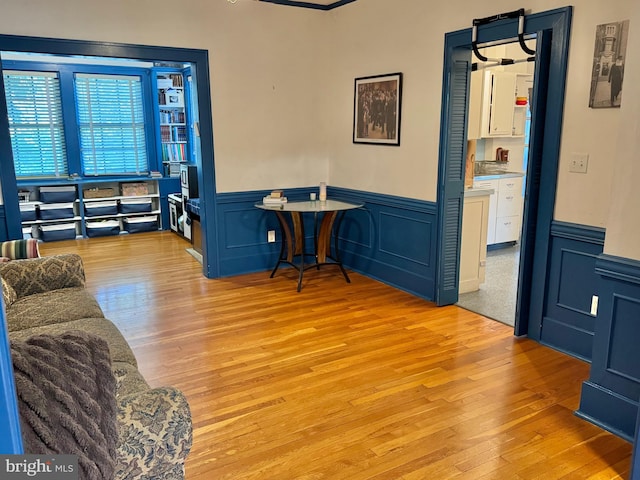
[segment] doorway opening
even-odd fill
[[[87,57],[102,58],[109,58],[116,62],[122,62],[132,58],[134,62],[158,64],[169,66],[189,66],[191,75],[192,111],[195,115],[195,134],[192,152],[196,155],[191,160],[198,166],[198,182],[200,195],[200,211],[202,238],[202,254],[203,274],[208,278],[217,278],[219,274],[219,261],[217,257],[216,213],[215,178],[215,164],[213,152],[213,142],[208,52],[204,50],[121,44],[33,37],[8,36],[0,35],[0,51],[27,55],[39,54],[73,58]],[[4,198],[8,237],[15,239],[23,237],[18,196],[17,181],[14,168],[5,97],[4,83],[0,81],[0,182]],[[0,62],[0,75],[4,66]],[[177,134],[181,135],[180,128],[176,128]],[[157,147],[156,152],[162,151]]]
[[[533,95],[535,63],[516,41],[480,49],[482,55],[489,58],[512,59],[513,63],[501,66],[491,62],[479,63],[471,73],[467,133],[467,151],[465,169],[465,191],[479,192],[484,189],[489,193],[489,201],[483,204],[488,211],[483,212],[476,208],[463,209],[459,293],[458,306],[512,326],[515,322],[525,190],[526,185],[531,121],[531,101]],[[487,237],[477,238],[473,230],[464,226],[483,224]],[[535,38],[525,42],[531,50],[535,50]],[[478,250],[478,259],[467,253],[469,249]],[[470,218],[483,214],[483,219]]]

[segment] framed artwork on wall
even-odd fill
[[[401,99],[402,93],[402,73],[394,73],[390,74],[355,78],[354,95],[353,143],[399,146],[400,142]]]
[[[596,26],[595,44],[594,48],[589,107],[594,108],[615,108],[620,107],[622,99],[622,91],[629,27],[629,19]]]

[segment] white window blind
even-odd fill
[[[81,156],[84,175],[144,174],[149,171],[146,146],[141,78],[136,76],[112,75],[76,74],[75,84]]]
[[[67,160],[60,94],[60,82],[56,73],[5,70],[3,74],[12,148],[16,177],[64,176],[68,174]]]

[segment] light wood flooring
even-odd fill
[[[43,255],[74,251],[83,256],[88,284],[106,313],[120,328],[135,352],[142,372],[153,387],[168,384],[182,388],[191,404],[195,442],[186,466],[188,480],[302,480],[581,479],[628,478],[632,445],[575,416],[582,381],[587,379],[590,365],[526,339],[515,338],[508,326],[454,306],[440,307],[353,272],[347,285],[338,269],[307,271],[301,293],[297,293],[294,271],[280,270],[272,280],[263,272],[213,280],[202,277],[200,264],[184,250],[189,244],[168,231],[133,235],[40,244]]]

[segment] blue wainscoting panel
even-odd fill
[[[435,245],[437,222],[437,211],[435,203],[367,192],[356,191],[337,187],[329,187],[329,195],[333,198],[366,204],[361,211],[347,213],[341,235],[340,247],[344,264],[351,269],[422,298],[433,301],[435,292]]]
[[[595,326],[592,363],[589,380],[583,383],[582,395],[579,409],[576,414],[630,441],[635,434],[640,394],[640,349],[637,344],[640,337],[640,262],[603,254],[596,260],[596,273],[600,275],[599,302],[597,321]]]
[[[587,361],[591,361],[595,321],[596,317],[590,314],[592,295],[598,295],[600,278],[595,269],[596,260],[603,250],[604,238],[604,229],[560,222],[553,222],[551,230],[551,248],[544,316],[540,336],[540,342],[553,348]]]
[[[220,276],[229,276],[272,269],[276,262],[280,249],[281,241],[277,219],[273,213],[258,209],[254,205],[270,192],[262,191],[253,191],[249,192],[217,194],[218,220],[218,234]],[[277,243],[267,243],[267,230],[275,230],[277,234]]]
[[[429,300],[434,298],[436,209],[434,203],[333,187],[328,187],[328,196],[335,199],[364,203],[364,208],[348,211],[345,215],[340,229],[339,248],[343,262],[349,268],[393,286]],[[219,255],[221,277],[253,272],[270,270],[276,264],[281,244],[280,232],[276,216],[272,213],[254,207],[269,191],[234,192],[217,194],[217,213],[220,220],[218,229]],[[307,200],[310,192],[317,192],[317,187],[286,189],[285,194],[289,200]],[[305,215],[305,237],[310,252],[313,244],[313,215]],[[276,243],[267,243],[267,230],[277,230]]]

